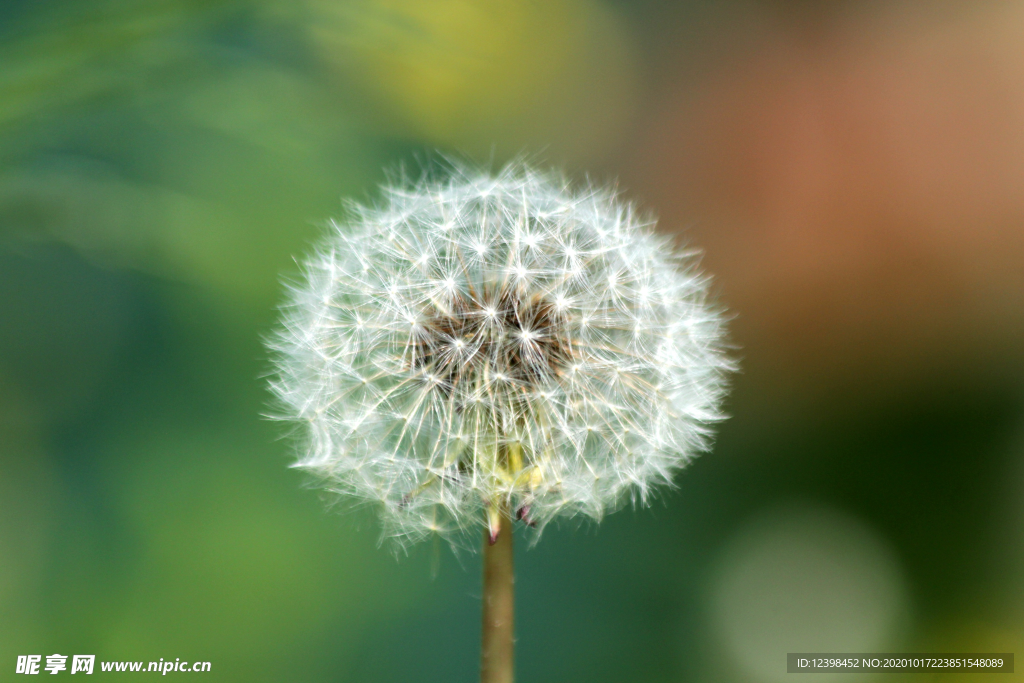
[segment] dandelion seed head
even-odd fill
[[[445,178],[388,186],[379,205],[355,207],[347,221],[331,222],[332,232],[306,262],[303,280],[292,288],[282,321],[270,344],[276,359],[272,385],[284,418],[296,421],[303,438],[298,466],[318,476],[326,488],[352,501],[378,504],[388,536],[409,542],[437,532],[456,542],[463,533],[487,525],[487,507],[528,512],[538,531],[555,518],[585,515],[596,519],[628,502],[644,503],[696,454],[708,448],[732,364],[723,352],[723,319],[707,301],[707,282],[690,257],[679,256],[632,207],[608,190],[592,186],[574,188],[559,178],[515,164],[494,175],[458,168]]]

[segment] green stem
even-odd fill
[[[484,531],[483,572],[483,603],[481,683],[513,683],[514,647],[513,635],[514,621],[513,533],[511,519],[504,508],[500,513],[500,525],[493,543],[490,529]]]

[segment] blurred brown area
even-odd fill
[[[1024,353],[1024,5],[1016,1],[951,4],[905,3],[830,6],[811,12],[757,11],[729,17],[706,66],[697,70],[686,52],[667,50],[658,101],[629,160],[624,182],[660,212],[662,229],[675,230],[706,251],[706,267],[714,274],[726,303],[736,314],[733,332],[745,358],[745,371],[777,392],[793,391],[811,401],[828,396],[833,406],[889,399],[920,385],[1019,386]]]

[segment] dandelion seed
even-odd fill
[[[609,191],[595,187],[572,188],[558,178],[514,164],[493,176],[461,169],[444,178],[385,189],[380,205],[354,208],[348,220],[336,222],[321,249],[306,260],[304,281],[292,288],[281,326],[271,344],[277,363],[272,389],[283,406],[283,416],[300,424],[304,439],[298,466],[319,476],[328,489],[354,501],[377,502],[389,536],[407,542],[440,532],[454,542],[475,528],[497,533],[497,516],[515,517],[539,532],[556,517],[585,515],[596,519],[628,502],[643,503],[695,455],[708,447],[731,365],[723,353],[723,317],[707,303],[707,283],[690,257],[678,256],[633,209]]]

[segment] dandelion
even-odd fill
[[[373,502],[380,511],[386,535],[408,543],[436,533],[455,542],[481,527],[485,536],[485,668],[497,671],[490,680],[511,680],[511,522],[516,519],[539,533],[552,519],[582,515],[595,520],[628,502],[643,504],[697,453],[707,449],[731,365],[723,352],[723,319],[707,301],[707,279],[696,270],[693,254],[676,254],[666,239],[652,234],[653,223],[607,189],[591,186],[576,188],[560,178],[514,163],[495,175],[458,168],[446,177],[386,187],[379,206],[355,206],[306,263],[304,281],[292,288],[283,323],[273,341],[277,374],[272,386],[288,418],[299,423],[304,440],[299,467],[317,475],[328,490],[353,501]],[[498,631],[488,645],[488,604]]]

